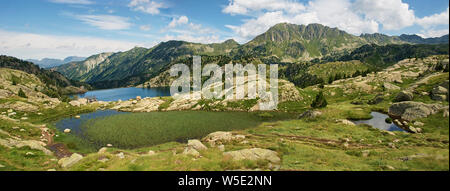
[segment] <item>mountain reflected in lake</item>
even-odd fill
[[[87,92],[84,94],[79,94],[78,97],[81,98],[94,98],[94,97],[99,101],[110,101],[127,100],[136,98],[136,96],[141,96],[142,98],[149,97],[159,97],[170,96],[170,88],[141,88],[131,87],[129,88],[118,88],[114,89],[96,90]]]

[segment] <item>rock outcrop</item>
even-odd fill
[[[226,132],[218,131],[219,132],[215,132],[208,135],[202,139],[205,142],[210,143],[208,144],[214,147],[214,146],[219,145],[232,141],[236,140],[240,140],[245,139],[245,136],[243,135],[234,135],[230,132]]]
[[[413,93],[408,91],[403,91],[399,92],[394,100],[394,101],[398,102],[407,101],[412,101],[414,97]]]
[[[251,149],[245,149],[236,151],[232,151],[223,153],[224,157],[229,157],[233,159],[234,160],[265,160],[269,161],[273,163],[280,163],[281,160],[276,152],[271,150],[258,148],[253,148]]]
[[[83,159],[83,156],[79,154],[75,153],[73,154],[69,157],[61,158],[58,162],[59,165],[63,168],[68,168],[74,165],[79,162],[79,161]]]
[[[388,114],[393,117],[396,118],[400,118],[404,120],[411,121],[416,119],[423,118],[436,113],[443,109],[444,109],[444,107],[440,105],[436,104],[427,104],[419,102],[405,101],[407,102],[401,102],[392,104],[389,108]]]

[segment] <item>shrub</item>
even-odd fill
[[[311,107],[314,108],[325,108],[327,106],[327,102],[324,96],[322,91],[320,91],[318,95],[316,97],[314,101],[312,102]]]
[[[388,117],[388,118],[385,119],[385,122],[389,124],[393,123],[392,122],[392,119]]]
[[[23,98],[27,98],[26,94],[25,93],[22,89],[19,89],[18,96]]]

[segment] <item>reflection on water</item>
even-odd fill
[[[89,98],[95,97],[97,100],[102,101],[110,101],[127,100],[136,98],[136,96],[141,96],[142,98],[149,97],[159,97],[170,96],[170,88],[139,88],[132,87],[128,88],[118,88],[114,89],[96,90],[87,92],[84,94],[80,94],[77,96],[81,98],[86,97],[91,97]]]
[[[373,118],[368,120],[364,120],[352,121],[356,124],[367,124],[375,128],[388,131],[405,131],[393,123],[386,123],[385,120],[390,116],[377,112],[371,112],[371,114]]]

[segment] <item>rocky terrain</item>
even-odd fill
[[[301,89],[286,81],[280,80],[279,110],[298,113],[298,120],[261,123],[258,128],[228,132],[214,132],[200,139],[193,139],[185,143],[173,142],[136,149],[120,149],[111,144],[107,144],[96,152],[86,152],[72,146],[66,142],[72,134],[70,130],[62,132],[55,129],[52,122],[66,116],[78,118],[81,113],[103,109],[137,112],[151,112],[183,110],[232,111],[256,111],[257,100],[246,100],[239,102],[229,102],[225,100],[174,100],[170,98],[139,98],[115,102],[90,101],[86,99],[78,99],[64,102],[41,93],[40,89],[46,86],[36,76],[21,71],[2,68],[1,72],[0,131],[0,170],[46,170],[50,171],[71,170],[250,170],[448,170],[449,152],[448,115],[448,73],[442,70],[448,63],[448,55],[427,57],[422,59],[406,59],[379,72],[335,81],[331,84],[311,86]],[[365,125],[356,125],[350,120],[367,118],[371,111],[378,111],[389,114],[393,122],[408,132],[392,132],[379,130]],[[313,109],[309,105],[318,91],[323,91],[328,103],[327,108]],[[13,74],[21,81],[13,85],[12,80]],[[27,97],[20,97],[18,92],[21,88]]]

